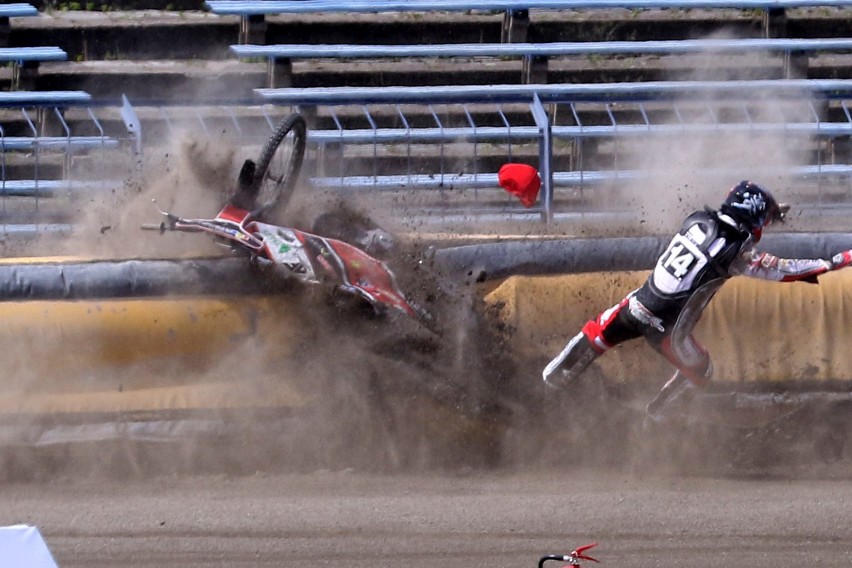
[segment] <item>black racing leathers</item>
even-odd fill
[[[635,292],[636,301],[661,319],[665,327],[687,327],[691,332],[710,299],[727,279],[737,274],[777,281],[788,281],[810,279],[831,269],[830,262],[819,259],[781,259],[772,255],[755,251],[752,247],[757,240],[753,234],[730,217],[714,210],[703,210],[690,215],[659,258],[651,275],[642,287]]]
[[[545,383],[561,387],[574,379],[599,355],[619,343],[642,336],[686,377],[695,384],[701,384],[712,375],[712,365],[706,349],[693,337],[692,332],[707,304],[725,281],[736,274],[778,281],[810,280],[832,268],[831,262],[819,259],[781,259],[770,254],[755,251],[753,245],[759,239],[760,231],[752,232],[729,216],[715,210],[707,209],[690,215],[658,259],[652,273],[641,287],[627,295],[620,303],[604,311],[586,325],[547,366],[543,373]]]
[[[698,315],[700,311],[699,303],[702,308],[725,281],[733,275],[729,268],[753,240],[750,233],[742,230],[734,223],[721,222],[717,214],[709,211],[700,211],[692,214],[685,220],[681,229],[673,238],[657,261],[652,273],[641,288],[635,292],[636,300],[661,320],[664,327],[671,327],[688,306],[693,307],[689,311]]]

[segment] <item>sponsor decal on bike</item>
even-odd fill
[[[295,231],[284,228],[261,223],[255,223],[254,228],[263,241],[264,247],[270,259],[288,273],[296,275],[303,281],[314,281],[315,277],[312,263],[302,246],[298,236]]]

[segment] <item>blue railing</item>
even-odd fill
[[[476,158],[478,145],[506,144],[508,160],[513,145],[535,145],[543,183],[540,213],[545,220],[553,220],[555,187],[588,187],[619,180],[640,179],[645,173],[614,168],[610,171],[588,169],[580,153],[573,171],[556,171],[553,140],[571,141],[580,149],[584,140],[642,140],[665,136],[738,135],[769,135],[797,140],[804,145],[816,140],[839,140],[852,134],[852,119],[848,101],[852,99],[852,80],[762,80],[758,81],[675,81],[570,85],[508,85],[423,87],[258,89],[257,93],[265,102],[308,109],[315,107],[332,116],[337,128],[313,130],[308,135],[312,145],[320,148],[365,145],[374,147],[373,156],[378,156],[377,146],[469,143]],[[402,171],[398,173],[375,170],[373,175],[321,175],[312,179],[315,186],[345,190],[496,188],[496,173],[475,165],[473,173],[458,173],[443,164],[431,172]],[[503,126],[478,126],[472,119],[471,105],[491,105],[498,109],[515,104],[527,106],[531,121],[512,126],[502,113]],[[786,173],[802,179],[818,176],[851,179],[852,167],[845,164],[828,164],[819,156],[816,163],[791,164]],[[772,118],[754,116],[748,106],[774,103],[800,106],[794,118]],[[370,128],[346,128],[335,110],[347,107],[363,108]],[[369,113],[372,106],[387,109],[392,105],[404,127],[379,127]],[[454,105],[457,115],[469,117],[467,126],[444,126],[432,105]],[[412,128],[400,107],[413,104],[435,119],[432,126]],[[584,124],[578,106],[593,104],[611,120],[608,124]],[[706,118],[700,121],[681,120],[678,105],[706,108]],[[614,105],[630,107],[642,120],[626,123],[613,111]],[[651,121],[649,104],[668,108],[668,122]],[[558,111],[573,117],[573,124],[555,124],[553,114]],[[727,114],[737,113],[736,118],[718,119],[715,107],[723,105]],[[837,108],[832,119],[825,118],[823,106],[831,104]]]
[[[535,43],[425,44],[385,45],[323,44],[232,45],[230,49],[237,56],[243,58],[261,57],[270,59],[289,58],[337,58],[341,59],[360,58],[445,57],[542,57],[584,55],[635,55],[644,54],[659,55],[701,53],[744,53],[777,51],[788,54],[792,52],[836,51],[852,51],[852,38],[789,39],[782,38],[718,39],[640,41],[603,41]]]
[[[208,0],[204,3],[214,13],[224,15],[252,15],[297,14],[324,12],[381,12],[468,11],[472,10],[489,11],[503,11],[536,9],[561,10],[625,9],[629,10],[650,9],[778,9],[812,7],[849,7],[851,2],[838,0],[602,0],[480,0],[476,1],[454,0],[288,0]]]
[[[493,103],[529,103],[536,96],[544,103],[557,102],[602,101],[671,100],[688,96],[718,96],[736,98],[764,98],[768,96],[783,98],[817,97],[822,99],[845,98],[852,94],[852,79],[828,79],[822,80],[792,79],[788,80],[681,81],[663,81],[583,84],[525,85],[480,85],[417,87],[350,87],[258,89],[254,91],[266,102],[289,105],[400,104]]]
[[[119,189],[127,174],[122,174],[119,179],[110,181],[98,178],[98,171],[117,165],[113,152],[117,151],[124,155],[132,155],[132,134],[119,136],[107,134],[102,118],[95,113],[91,95],[84,91],[18,91],[0,93],[0,108],[4,109],[3,122],[0,126],[0,233],[6,236],[30,236],[70,229],[70,223],[59,221],[73,212],[66,211],[67,203],[54,197],[92,189]],[[81,177],[76,177],[70,173],[77,157],[86,158]],[[67,112],[74,112],[73,121],[66,117]]]

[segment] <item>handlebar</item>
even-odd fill
[[[155,230],[162,233],[168,230],[175,230],[178,222],[183,220],[178,216],[163,210],[157,204],[155,199],[152,199],[152,203],[157,210],[166,220],[160,223],[145,223],[141,225],[141,229],[146,230]]]
[[[229,243],[233,247],[248,250],[255,253],[261,249],[264,243],[246,229],[246,223],[251,215],[246,215],[239,223],[231,218],[217,216],[211,219],[199,218],[184,218],[162,210],[153,203],[165,220],[159,223],[147,223],[141,224],[141,229],[156,231],[163,233],[167,231],[194,232],[206,232]]]
[[[166,220],[159,223],[145,223],[141,225],[141,229],[146,230],[154,230],[162,233],[166,231],[177,230],[177,224],[186,221],[179,217],[169,213],[163,213],[166,219]]]
[[[598,563],[598,560],[584,553],[597,545],[596,542],[591,544],[579,547],[567,555],[545,555],[540,558],[538,564],[538,568],[543,568],[546,562],[552,560],[562,562],[568,562],[567,567],[581,567],[580,560],[586,560],[592,562]]]

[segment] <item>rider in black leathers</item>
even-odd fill
[[[582,329],[544,369],[543,378],[547,385],[561,388],[571,383],[600,355],[622,342],[642,336],[677,369],[675,373],[648,407],[648,414],[654,418],[662,417],[664,408],[673,400],[686,400],[712,376],[713,366],[707,351],[691,334],[706,305],[726,280],[737,274],[777,281],[814,281],[818,275],[852,264],[852,250],[837,253],[831,260],[815,259],[782,259],[767,253],[757,251],[752,247],[761,237],[763,228],[783,220],[789,206],[777,202],[768,191],[749,181],[743,181],[732,188],[718,210],[707,209],[690,214],[659,259],[652,273],[642,287],[629,293],[621,302],[586,323]]]

